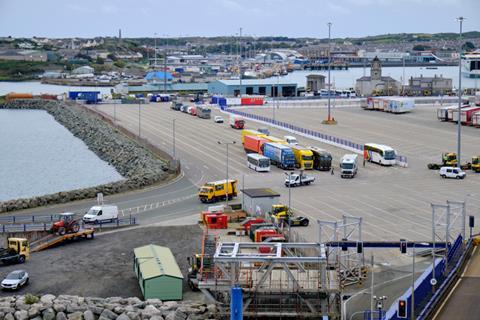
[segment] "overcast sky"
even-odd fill
[[[305,36],[323,38],[328,36],[327,22],[332,21],[332,37],[353,37],[391,33],[415,33],[458,32],[458,24],[454,18],[458,16],[465,16],[464,31],[480,30],[480,0],[227,0],[78,0],[0,0],[0,36],[29,37],[78,37],[111,36],[117,35],[120,27],[124,37],[153,37],[156,32],[160,36],[204,36],[235,35],[242,26],[244,35],[264,36],[269,35],[299,37]]]

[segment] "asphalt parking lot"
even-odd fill
[[[456,127],[450,123],[441,123],[436,120],[435,108],[431,106],[422,106],[410,114],[396,115],[379,112],[365,111],[359,108],[339,108],[334,110],[334,117],[340,123],[335,126],[325,126],[320,123],[326,116],[326,109],[276,109],[276,118],[360,143],[373,142],[391,145],[401,154],[408,157],[409,168],[385,167],[367,163],[365,168],[361,167],[357,178],[345,180],[326,172],[312,172],[316,179],[314,185],[292,189],[292,205],[297,212],[313,220],[338,220],[345,214],[363,218],[363,239],[376,240],[397,240],[401,238],[419,241],[431,240],[431,203],[443,203],[447,200],[467,200],[467,213],[480,218],[480,175],[470,173],[465,180],[442,180],[437,172],[426,169],[427,162],[439,161],[443,151],[456,151]],[[270,173],[256,173],[246,167],[246,156],[241,145],[240,132],[229,127],[228,116],[214,109],[212,116],[221,115],[226,119],[224,125],[169,109],[169,103],[151,103],[140,107],[140,122],[138,105],[117,105],[115,112],[117,124],[128,128],[133,132],[138,132],[140,123],[142,136],[165,150],[172,150],[173,132],[173,118],[176,124],[175,137],[176,155],[180,158],[187,177],[197,185],[208,181],[225,178],[226,149],[217,141],[237,141],[235,145],[229,147],[229,177],[238,179],[246,187],[270,187],[282,194],[281,202],[288,203],[288,189],[283,186],[284,172],[274,167]],[[473,128],[464,128],[463,146],[464,154],[470,156],[480,152],[480,130]],[[301,144],[315,145],[332,152],[337,173],[339,158],[347,151],[299,136]],[[306,239],[315,242],[318,238],[316,223],[312,223],[310,227],[300,230]],[[114,105],[100,105],[95,108],[113,117]],[[266,108],[252,111],[264,115],[272,115],[272,109]],[[280,137],[289,133],[271,128],[272,135]],[[246,127],[255,129],[263,125],[247,120]]]
[[[170,247],[184,276],[184,292],[193,297],[186,283],[188,264],[186,258],[199,250],[202,231],[198,225],[188,226],[148,227],[125,230],[121,230],[107,234],[99,234],[92,240],[80,240],[36,253],[32,253],[30,258],[25,264],[19,265],[0,266],[1,277],[6,276],[11,270],[24,269],[30,274],[30,284],[18,290],[18,294],[32,293],[37,295],[48,293],[56,295],[62,294],[95,297],[111,297],[115,296],[143,298],[136,278],[133,271],[133,249],[150,243]],[[13,292],[1,291],[0,296],[10,296]]]

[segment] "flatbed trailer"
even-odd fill
[[[95,231],[92,227],[89,229],[81,229],[80,231],[73,233],[68,233],[63,235],[53,234],[48,235],[31,243],[30,246],[30,252],[37,252],[51,247],[59,244],[68,240],[73,240],[81,238],[88,239],[93,239]]]

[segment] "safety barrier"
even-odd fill
[[[275,127],[303,136],[335,146],[357,153],[362,154],[363,152],[363,145],[344,139],[321,133],[317,131],[300,127],[289,123],[272,119],[264,116],[252,114],[245,112],[233,109],[226,108],[222,108],[225,112],[235,114],[243,117],[249,119]]]
[[[462,261],[465,252],[463,244],[463,238],[460,234],[452,245],[449,246],[447,256],[442,258],[435,259],[435,273],[431,271],[434,269],[430,265],[416,280],[414,286],[414,307],[417,315],[416,319],[426,319],[427,310],[432,310],[430,309],[437,304],[431,304],[437,299],[436,297],[448,284],[457,270]],[[407,303],[407,314],[410,315],[411,309],[411,287],[405,291],[405,293],[394,302],[386,313],[385,319],[392,320],[397,320],[398,300],[405,300]],[[437,290],[433,293],[431,281],[433,277],[433,274],[435,274],[436,285]]]
[[[45,223],[34,223],[26,224],[28,223],[20,224],[5,224],[1,225],[0,229],[0,233],[8,233],[25,232],[42,231],[46,231],[50,230],[52,224],[44,222]],[[122,226],[136,225],[136,217],[131,216],[123,219],[116,219],[112,221],[104,222],[100,222],[93,224],[85,224],[82,220],[80,223],[81,228],[86,228],[92,226],[96,228],[114,228]]]
[[[12,224],[25,223],[23,224],[30,223],[51,222],[56,221],[60,218],[58,214],[54,214],[52,215],[34,215],[4,216],[0,216],[0,224]]]

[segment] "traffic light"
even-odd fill
[[[407,318],[407,304],[406,300],[399,300],[398,303],[398,308],[397,317],[400,318]]]
[[[400,250],[402,254],[406,254],[407,252],[407,242],[405,240],[401,240],[400,243]]]

